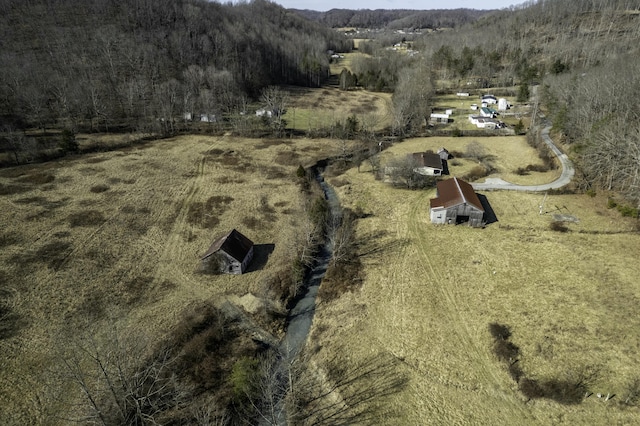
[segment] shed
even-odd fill
[[[414,165],[413,171],[419,174],[429,176],[440,176],[443,171],[443,167],[442,160],[439,154],[424,152],[410,154],[408,155],[412,161],[413,167]]]
[[[254,250],[254,243],[244,235],[235,229],[214,241],[208,250],[201,258],[204,267],[209,270],[215,270],[221,273],[236,274],[241,274],[245,272],[247,267],[253,258]]]
[[[430,119],[437,122],[444,123],[448,123],[450,119],[450,114],[442,113],[433,113],[431,114],[430,115]]]
[[[508,101],[504,98],[500,98],[498,101],[498,110],[505,111],[509,109],[509,105]]]
[[[485,225],[484,216],[485,211],[480,200],[470,184],[454,177],[454,178],[436,183],[437,193],[437,197],[430,200],[430,218],[432,223],[437,224],[452,224],[467,223],[473,227],[481,227]]]
[[[445,147],[441,147],[437,152],[443,162],[446,161],[448,161],[450,158],[451,157],[449,152]]]

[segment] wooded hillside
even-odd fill
[[[375,10],[363,9],[359,10],[343,9],[333,9],[325,12],[321,12],[306,10],[296,10],[296,12],[309,19],[333,28],[354,27],[361,28],[410,29],[421,29],[454,28],[473,22],[489,12],[482,10],[467,9],[417,10],[407,10],[403,9],[387,10],[379,9]]]
[[[424,63],[420,64],[418,59],[388,62],[394,64],[396,76],[402,74],[397,69],[405,64],[413,68],[426,69],[431,73],[436,90],[461,90],[478,89],[493,90],[497,87],[516,87],[519,101],[528,102],[533,86],[539,85],[543,109],[565,142],[572,144],[572,152],[583,174],[577,183],[583,189],[619,190],[636,208],[640,205],[640,109],[637,101],[640,90],[637,71],[639,67],[640,13],[637,2],[626,0],[581,0],[573,2],[547,0],[526,3],[517,9],[499,11],[486,15],[469,25],[450,31],[425,34],[412,43],[412,48],[419,52]],[[393,78],[374,68],[374,61],[369,61],[360,74],[383,75],[386,86],[396,90],[395,99],[400,97]],[[379,55],[390,55],[381,42],[374,42],[367,49]]]
[[[3,0],[0,4],[0,64],[0,120],[5,131],[33,127],[45,128],[51,126],[90,130],[149,129],[171,133],[172,118],[185,112],[216,114],[241,109],[247,98],[256,97],[262,88],[272,84],[293,84],[317,86],[328,77],[329,49],[348,51],[351,45],[333,31],[311,22],[268,1],[260,0],[235,5],[197,0],[138,0],[123,2],[112,0],[64,0],[27,2],[12,0]]]

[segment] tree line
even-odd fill
[[[25,2],[4,0],[0,4],[0,26],[2,30],[0,88],[0,126],[5,132],[35,127],[43,129],[54,127],[88,131],[149,130],[170,133],[175,130],[175,120],[186,112],[220,115],[244,109],[248,100],[257,98],[262,89],[273,84],[290,84],[318,86],[329,77],[329,50],[349,51],[352,43],[335,32],[309,21],[266,0],[256,0],[235,5],[197,0],[171,0],[118,2],[114,0],[61,0]]]
[[[334,28],[352,27],[378,29],[382,28],[389,29],[422,29],[455,28],[472,22],[490,11],[467,9],[413,10],[400,9],[388,10],[378,9],[374,10],[364,9],[357,10],[347,9],[332,9],[325,12],[321,12],[306,10],[297,10],[297,12],[309,19],[319,22],[329,27]]]

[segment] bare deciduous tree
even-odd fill
[[[92,336],[83,338],[71,345],[61,357],[62,369],[62,377],[74,384],[80,392],[85,402],[78,406],[76,421],[93,422],[104,425],[119,424],[138,425],[155,424],[160,421],[164,412],[181,406],[189,399],[189,390],[180,383],[172,369],[174,360],[169,349],[164,349],[150,354],[150,346],[147,340],[138,336],[121,336],[115,330],[111,336],[103,342]]]

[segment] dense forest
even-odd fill
[[[73,130],[145,130],[173,132],[174,118],[188,112],[216,115],[241,110],[248,99],[256,99],[263,88],[276,83],[318,86],[329,76],[329,50],[350,51],[350,43],[333,31],[307,20],[268,1],[260,0],[235,5],[197,0],[138,0],[123,2],[111,0],[69,0],[29,1],[3,0],[0,4],[0,59],[2,66],[0,77],[0,122],[8,140],[15,139],[14,131],[36,127],[43,129],[54,126]]]

